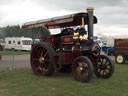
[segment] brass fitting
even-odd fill
[[[74,32],[73,40],[74,38],[74,40],[78,40],[79,38],[79,33],[78,32]]]
[[[75,40],[79,39],[78,36],[73,36],[74,41]]]
[[[93,11],[95,9],[91,7],[90,7],[85,10],[89,11]]]
[[[79,33],[78,32],[74,32],[74,36],[79,36]]]
[[[85,33],[85,35],[82,36],[82,35],[78,38],[81,40],[87,40],[88,38],[88,37]]]
[[[84,17],[82,17],[82,23],[80,27],[83,28],[84,28],[85,24],[84,19]]]

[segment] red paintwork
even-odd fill
[[[70,36],[63,36],[62,39],[62,43],[65,44],[73,44],[74,43],[73,39],[73,35],[68,35]]]
[[[66,52],[62,51],[58,53],[61,54],[63,58],[63,65],[68,64],[72,64],[73,60],[78,56],[81,56],[81,54],[80,50],[75,50],[72,52]],[[56,64],[59,64],[59,56],[54,57],[56,58]]]
[[[80,49],[75,49],[72,53],[74,57],[81,56],[82,55],[80,51]]]
[[[64,38],[64,42],[71,42],[72,41],[71,38],[67,37],[68,38]]]
[[[45,42],[50,42],[48,43],[54,42],[52,43],[57,43],[57,39],[53,36],[49,36],[46,40]]]
[[[66,53],[59,53],[62,55],[63,59],[63,65],[68,64],[72,64],[72,62],[74,58],[73,54],[70,52]],[[59,58],[60,57],[56,56],[56,64],[59,64]]]

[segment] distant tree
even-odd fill
[[[0,27],[0,38],[11,37],[22,37],[20,36],[35,38],[33,39],[38,38],[39,38],[40,34],[44,34],[45,36],[49,36],[50,34],[50,33],[47,29],[42,27],[38,28],[28,29],[23,29],[19,27],[21,26],[17,25],[12,26]]]

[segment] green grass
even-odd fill
[[[4,51],[0,51],[0,54],[3,55],[19,55],[26,54],[30,54],[30,52],[26,51],[18,51],[6,50],[2,50]]]
[[[29,69],[17,70],[2,72],[0,72],[0,96],[128,96],[128,64],[121,65],[117,64],[115,64],[115,71],[113,75],[110,79],[102,79],[98,78],[94,75],[92,79],[89,83],[82,83],[74,80],[74,79],[71,73],[70,74],[58,73],[54,73],[54,75],[50,77],[40,77],[33,75],[32,71]]]

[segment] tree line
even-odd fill
[[[42,27],[38,28],[28,29],[22,29],[19,25],[16,25],[12,26],[0,27],[0,39],[4,39],[6,37],[20,37],[24,36],[25,37],[29,37],[35,39],[39,38],[40,34],[44,34],[45,36],[49,36],[50,34],[50,33],[47,29]]]

